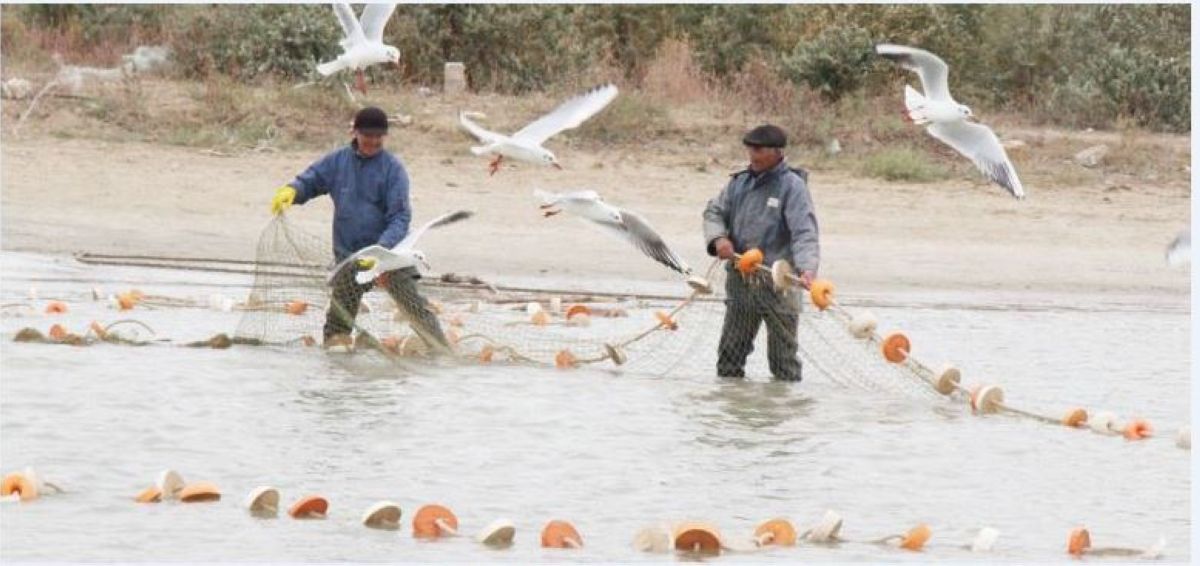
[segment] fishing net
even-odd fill
[[[493,285],[473,277],[452,274],[414,279],[414,270],[392,272],[361,285],[349,272],[330,278],[334,262],[329,240],[302,232],[281,213],[265,227],[258,242],[254,281],[236,337],[278,346],[319,347],[326,341],[328,318],[339,318],[346,323],[333,329],[351,335],[354,352],[407,363],[435,357],[470,364],[528,364],[566,369],[588,366],[656,376],[714,374],[731,288],[742,308],[752,308],[759,316],[732,317],[730,331],[758,329],[745,370],[747,376],[770,376],[768,327],[785,328],[803,362],[805,379],[823,379],[849,387],[919,396],[937,395],[929,386],[938,376],[910,362],[892,363],[882,356],[883,338],[874,333],[873,325],[839,307],[819,309],[811,305],[809,294],[800,288],[777,289],[766,269],[744,274],[725,262],[715,263],[698,279],[708,285],[681,284],[678,294],[643,294],[521,288]],[[363,295],[357,310],[347,297]]]

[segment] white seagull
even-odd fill
[[[1180,233],[1171,243],[1168,247],[1166,253],[1166,259],[1168,264],[1172,267],[1178,267],[1190,264],[1191,257],[1190,244],[1190,228]]]
[[[348,264],[363,258],[371,258],[375,260],[374,265],[369,269],[358,271],[355,275],[356,283],[367,284],[383,273],[399,269],[422,265],[428,270],[431,269],[424,253],[414,248],[416,241],[429,229],[451,224],[471,217],[473,212],[461,210],[442,215],[428,222],[416,230],[411,232],[401,241],[390,249],[377,245],[368,246],[354,253],[335,266],[326,283],[332,285],[335,276]]]
[[[348,3],[336,3],[332,5],[345,37],[339,42],[344,52],[333,61],[319,64],[316,70],[325,77],[344,69],[353,69],[356,73],[356,87],[365,94],[366,88],[363,69],[371,65],[389,62],[398,65],[400,53],[396,47],[382,43],[384,29],[397,4],[368,4],[363,11],[361,22],[355,15],[353,10]]]
[[[687,275],[691,273],[691,269],[681,257],[673,251],[643,217],[634,212],[616,207],[604,202],[597,192],[589,190],[564,193],[552,193],[536,189],[533,194],[542,201],[541,208],[545,217],[550,217],[564,210],[583,218],[630,242],[647,256],[677,272]]]
[[[1026,195],[1015,170],[998,138],[987,126],[969,121],[975,117],[970,108],[955,101],[948,90],[948,68],[944,61],[932,53],[917,48],[888,44],[875,45],[875,53],[898,63],[902,68],[918,73],[924,92],[924,97],[909,85],[905,86],[906,118],[915,124],[927,126],[928,133],[970,159],[987,178],[1009,191],[1015,198],[1022,199]]]
[[[541,146],[544,142],[560,132],[575,128],[602,110],[615,99],[619,89],[611,83],[591,89],[565,102],[548,114],[529,124],[511,136],[488,131],[469,119],[465,112],[459,112],[460,125],[483,144],[470,149],[476,155],[495,155],[494,160],[490,163],[489,172],[493,175],[497,172],[504,157],[509,157],[515,160],[561,168],[554,154]]]

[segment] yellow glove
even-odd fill
[[[277,190],[271,202],[271,214],[276,215],[281,213],[293,204],[296,194],[296,189],[290,186],[286,185]]]
[[[359,270],[364,271],[372,269],[376,263],[376,259],[369,257],[364,257],[356,260],[356,265]]]

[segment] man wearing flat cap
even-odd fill
[[[349,144],[330,153],[311,165],[290,183],[278,189],[271,203],[272,214],[279,214],[293,204],[300,204],[327,193],[334,202],[333,251],[337,263],[364,247],[377,244],[391,249],[407,235],[412,214],[409,196],[409,178],[401,161],[382,147],[389,128],[386,113],[377,107],[367,107],[357,112],[353,122],[352,139]],[[331,281],[332,296],[323,331],[325,348],[352,349],[350,333],[363,296],[375,283],[357,284],[354,277],[357,270],[366,270],[373,267],[374,258],[365,258],[349,263]],[[445,352],[450,348],[436,317],[430,310],[427,301],[419,294],[416,284],[419,275],[414,267],[385,272],[376,282],[385,289],[408,318],[412,327],[434,352]]]
[[[775,125],[763,125],[750,130],[743,139],[750,161],[748,168],[736,173],[717,197],[709,201],[703,215],[708,254],[729,260],[752,249],[759,249],[764,255],[763,264],[769,266],[782,258],[790,263],[807,286],[815,278],[820,261],[818,227],[805,171],[791,168],[782,153],[788,142],[785,132]],[[726,311],[718,351],[717,371],[720,377],[743,378],[746,359],[752,352],[759,327],[766,323],[768,335],[768,363],[775,380],[800,381],[801,363],[797,356],[797,337],[800,302],[797,294],[777,292],[772,286],[769,274],[759,272],[745,276],[734,268],[735,260],[727,262]]]

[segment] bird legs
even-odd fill
[[[543,211],[543,217],[548,218],[554,215],[561,213],[563,211],[560,209],[556,209],[554,204],[543,204],[538,207]]]
[[[360,69],[355,71],[355,88],[360,91],[363,95],[367,95],[366,85],[365,74],[363,70]]]
[[[489,176],[492,176],[496,174],[500,168],[503,159],[503,155],[498,155],[489,163]]]

